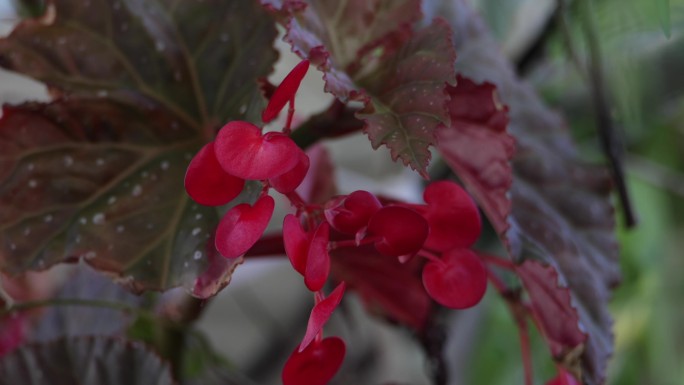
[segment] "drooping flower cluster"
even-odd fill
[[[216,248],[226,259],[244,255],[261,237],[272,216],[275,202],[268,194],[271,187],[288,198],[297,213],[287,215],[282,226],[285,251],[294,269],[303,276],[306,287],[312,292],[315,301],[303,339],[286,362],[282,375],[284,385],[306,384],[326,385],[342,365],[346,348],[343,340],[337,337],[323,338],[323,328],[342,299],[346,286],[343,281],[327,295],[325,290],[331,270],[331,253],[340,248],[373,247],[379,256],[396,258],[399,264],[417,258],[424,258],[422,278],[426,293],[440,305],[457,309],[468,308],[478,303],[485,293],[487,280],[485,266],[470,248],[480,235],[481,223],[477,208],[468,194],[456,183],[445,181],[433,183],[424,190],[424,204],[414,204],[380,199],[368,191],[356,191],[350,194],[333,197],[323,205],[308,204],[294,191],[305,177],[309,167],[309,158],[289,137],[296,91],[309,65],[305,60],[294,68],[274,92],[262,116],[263,122],[270,122],[289,103],[287,123],[282,132],[263,133],[260,128],[248,122],[234,121],[223,127],[214,141],[202,148],[189,165],[185,181],[186,191],[198,203],[208,205],[223,205],[237,197],[247,180],[260,180],[263,186],[262,193],[253,205],[241,204],[230,209],[220,221],[215,236]]]
[[[218,132],[216,139],[203,147],[190,162],[185,179],[185,188],[190,197],[201,205],[216,206],[227,204],[239,195],[245,184],[245,180],[261,180],[265,186],[261,195],[253,205],[241,204],[234,207],[225,214],[218,226],[215,239],[217,249],[225,258],[234,258],[243,255],[256,243],[266,229],[274,210],[274,200],[268,194],[269,186],[284,194],[293,191],[303,180],[309,168],[309,159],[306,155],[285,132],[273,132],[263,133],[262,129],[248,122],[240,121],[231,121]],[[308,61],[303,61],[287,76],[276,90],[262,117],[265,123],[274,119],[289,100],[293,100],[296,92],[309,66]],[[288,132],[293,111],[291,108],[286,128]]]

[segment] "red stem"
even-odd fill
[[[481,259],[483,259],[486,263],[491,264],[510,271],[515,271],[515,265],[511,262],[502,258],[482,253],[478,253]]]
[[[525,315],[530,311],[520,302],[515,300],[511,295],[511,290],[507,286],[489,267],[487,270],[489,280],[492,284],[505,300],[514,319],[518,328],[521,348],[521,355],[523,363],[525,381],[525,385],[533,385],[533,369],[527,322]],[[488,256],[482,256],[482,257],[503,262],[508,262],[499,258]],[[499,266],[501,266],[497,263],[491,263]]]
[[[421,249],[418,253],[417,255],[427,259],[431,261],[439,263],[443,263],[442,259],[433,253],[425,249]]]
[[[532,364],[531,353],[527,323],[525,318],[515,317],[519,319],[517,321],[520,341],[522,358],[523,362],[525,381],[525,385],[533,385],[533,368]]]

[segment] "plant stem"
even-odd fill
[[[444,345],[447,339],[444,323],[444,311],[440,309],[434,312],[428,321],[426,326],[420,337],[420,341],[428,357],[431,371],[431,375],[434,385],[446,385],[448,382],[448,372],[443,353],[444,349]]]
[[[291,137],[300,148],[305,149],[323,139],[343,136],[360,130],[364,127],[364,122],[355,117],[356,110],[348,107],[343,103],[335,99],[328,109],[318,114],[311,116],[308,121],[301,125],[291,133]]]
[[[625,227],[630,228],[636,225],[636,218],[625,179],[622,161],[624,151],[622,142],[618,136],[617,130],[611,117],[608,99],[605,89],[604,70],[598,36],[596,29],[593,5],[593,0],[584,0],[584,6],[583,29],[588,46],[589,54],[589,74],[591,93],[596,115],[596,122],[603,150],[609,162],[625,219]]]

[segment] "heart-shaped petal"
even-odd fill
[[[487,274],[486,269],[479,257],[472,251],[468,249],[454,249],[444,253],[440,261],[430,261],[424,267],[422,274],[423,284],[428,294],[437,302],[444,306],[455,309],[464,309],[477,305],[485,294],[487,283]]]
[[[330,270],[330,258],[328,250],[329,237],[330,227],[327,222],[322,222],[316,230],[310,243],[307,255],[306,265],[304,277],[307,288],[314,292],[321,290],[327,280]]]
[[[348,234],[356,234],[358,231],[367,226],[370,219],[376,212],[382,208],[382,204],[374,195],[367,191],[357,190],[346,196],[342,196],[336,197],[327,203],[324,212],[326,219],[335,230]]]
[[[262,114],[262,122],[267,123],[275,119],[286,104],[293,99],[299,87],[302,80],[308,71],[309,65],[309,60],[303,60],[292,69],[275,90]]]
[[[299,160],[295,167],[281,175],[270,179],[269,180],[270,185],[282,194],[286,194],[295,190],[303,181],[308,171],[310,164],[309,158],[304,151],[299,150]]]
[[[228,211],[221,220],[216,231],[216,248],[225,258],[236,258],[246,253],[258,240],[266,229],[274,210],[274,199],[267,195],[264,195],[256,201],[253,207],[247,204],[239,204]]]
[[[218,133],[215,143],[215,153],[221,167],[229,174],[245,179],[262,180],[276,177],[289,171],[297,165],[301,150],[288,136],[277,132],[270,132],[263,135],[258,127],[250,123],[241,121],[234,121],[225,125]]]
[[[309,248],[310,238],[301,226],[300,222],[296,216],[289,213],[284,219],[283,226],[283,235],[285,250],[288,257],[294,269],[303,276],[305,275],[307,257]]]
[[[468,193],[456,183],[448,181],[439,181],[429,185],[424,192],[424,199],[427,204],[427,208],[423,213],[430,226],[430,233],[425,244],[426,248],[442,252],[455,248],[468,247],[472,246],[480,235],[481,231],[481,219],[476,205]]]
[[[345,283],[343,282],[336,287],[330,295],[314,306],[310,315],[305,335],[300,345],[299,350],[300,352],[306,349],[327,322],[338,305],[341,301],[345,290]]]
[[[243,179],[236,177],[225,172],[218,162],[214,149],[214,142],[212,141],[204,146],[194,157],[189,164],[185,177],[184,183],[186,191],[191,198],[196,202],[203,205],[212,206],[216,206],[223,205],[229,202],[239,195],[243,188],[245,183]]]
[[[328,337],[317,343],[310,344],[306,349],[301,352],[297,348],[288,359],[283,369],[282,376],[283,385],[325,385],[332,379],[339,369],[343,361],[346,350],[345,344],[343,340],[337,337]]]
[[[371,218],[368,224],[368,235],[380,238],[375,242],[375,246],[379,253],[388,256],[397,256],[412,255],[418,252],[422,247],[428,235],[429,229],[427,221],[419,214],[415,211],[411,209],[399,206],[387,206],[376,212]]]

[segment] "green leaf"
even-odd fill
[[[52,23],[34,20],[23,21],[8,38],[0,39],[0,65],[45,82],[57,98],[50,104],[31,103],[5,108],[0,125],[0,268],[11,273],[47,268],[53,264],[83,257],[94,267],[114,274],[135,290],[163,290],[183,284],[199,297],[211,296],[228,282],[232,271],[242,260],[217,258],[211,237],[219,217],[214,209],[197,205],[188,198],[182,185],[188,161],[203,144],[212,139],[216,130],[230,119],[256,119],[263,105],[255,79],[269,73],[277,56],[272,46],[276,31],[272,20],[257,3],[213,0],[201,2],[64,0],[54,4],[56,14]]]
[[[71,337],[46,343],[25,345],[0,359],[0,384],[44,385],[71,384],[147,385],[161,385],[174,384],[169,367],[155,355],[140,344],[127,342],[123,340],[103,337]]]
[[[307,1],[308,6],[301,10],[302,1],[286,1],[284,7],[294,14],[288,23],[286,39],[299,55],[312,61],[324,74],[326,90],[344,102],[352,100],[361,101],[365,107],[357,116],[365,122],[365,129],[375,149],[384,144],[388,147],[394,160],[400,159],[424,176],[430,159],[429,146],[435,143],[435,130],[449,120],[444,104],[448,99],[444,91],[445,84],[454,81],[453,63],[456,57],[446,23],[434,22],[427,27],[414,31],[410,25],[419,18],[419,2],[410,0],[338,1]]]

